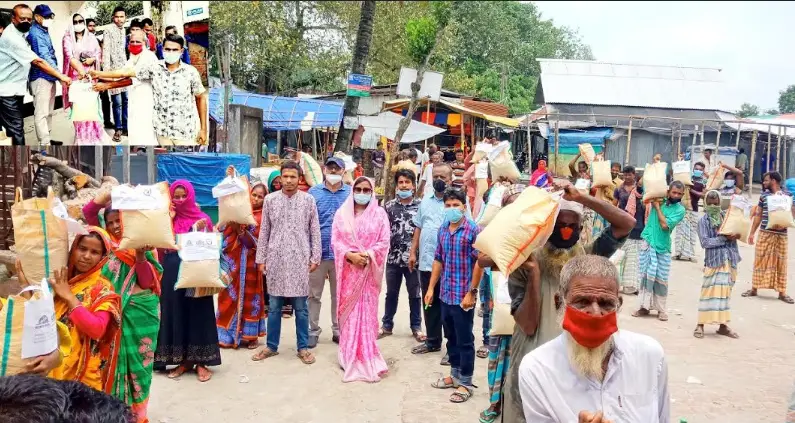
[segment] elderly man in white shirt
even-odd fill
[[[581,255],[569,260],[560,273],[560,289],[563,333],[525,356],[520,364],[519,385],[526,422],[544,423],[668,423],[670,418],[670,401],[668,389],[668,370],[662,346],[649,336],[617,329],[617,312],[622,302],[619,292],[618,272],[614,264],[604,257],[592,255]]]

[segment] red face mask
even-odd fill
[[[131,45],[133,44],[129,45],[129,50],[131,54],[136,55],[140,54],[143,50],[143,46],[144,45],[140,44]]]
[[[601,345],[606,341],[618,330],[617,323],[617,315],[615,311],[601,316],[596,316],[577,310],[570,306],[568,306],[565,311],[563,323],[563,329],[570,333],[576,342],[581,345],[588,348],[595,348]]]

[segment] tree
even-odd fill
[[[759,110],[758,106],[747,103],[743,103],[740,109],[735,113],[737,117],[743,118],[751,116],[755,116],[759,115]]]
[[[786,113],[791,113],[795,112],[795,85],[790,85],[784,90],[779,92],[780,95],[778,100],[779,112],[783,114]]]
[[[766,109],[763,113],[763,114],[768,115],[778,115],[779,113],[780,112],[776,109]]]
[[[112,22],[113,10],[119,6],[124,7],[127,17],[141,16],[144,12],[142,1],[92,1],[90,5],[96,8],[96,17],[95,17],[98,26],[109,24]]]
[[[365,72],[371,43],[373,34],[373,26],[375,17],[376,3],[374,0],[367,0],[362,2],[361,13],[356,41],[353,51],[353,59],[351,72],[355,74],[364,74]],[[341,151],[346,152],[350,150],[350,146],[353,130],[345,128],[344,119],[341,123],[335,145],[335,151]],[[343,117],[355,117],[358,111],[359,97],[355,96],[346,96],[343,112]]]

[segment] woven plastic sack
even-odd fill
[[[182,260],[180,264],[178,276],[174,289],[201,288],[212,288],[221,289],[226,287],[221,272],[221,234],[214,232],[190,232],[178,235],[178,243],[180,247],[178,254]]]
[[[592,145],[588,143],[584,143],[578,145],[580,153],[587,163],[590,164],[595,161],[596,155]]]
[[[742,196],[738,195],[734,195],[731,199],[729,208],[725,217],[718,231],[719,235],[739,236],[738,240],[747,243],[750,235],[752,224],[752,211],[753,205],[746,199]]]
[[[91,82],[74,81],[70,85],[68,98],[71,103],[70,112],[70,118],[72,122],[102,122],[101,104],[98,92],[94,91]]]
[[[57,204],[52,188],[47,188],[47,198],[33,198],[22,200],[22,189],[16,188],[15,201],[11,208],[11,216],[14,229],[14,239],[17,257],[21,262],[23,270],[28,280],[36,281],[52,277],[52,271],[67,266],[69,242],[67,226],[63,220],[56,217],[53,211]]]
[[[250,198],[250,187],[246,176],[236,176],[226,178],[220,183],[213,188],[213,196],[218,198],[219,225],[230,223],[237,223],[245,225],[257,225],[253,215],[253,209]]]
[[[793,221],[792,212],[791,213],[793,201],[791,196],[790,196],[780,192],[766,197],[768,212],[768,221],[765,229],[782,229],[795,227],[795,221]]]
[[[503,177],[510,181],[518,181],[521,175],[510,153],[509,143],[507,141],[499,144],[491,153],[489,157],[489,167],[493,181],[499,181],[501,177]]]
[[[603,187],[612,186],[613,182],[611,172],[611,161],[607,160],[597,161],[591,164],[592,180],[592,187]]]
[[[475,241],[474,246],[492,259],[503,274],[509,275],[523,263],[527,260],[531,253],[546,243],[554,228],[554,223],[559,210],[559,202],[560,194],[551,194],[536,187],[530,186],[523,191],[513,203],[501,209],[490,224],[484,228]]]
[[[722,166],[717,166],[709,176],[706,186],[706,191],[713,190],[718,190],[722,187],[725,177],[726,169]]]
[[[692,186],[693,184],[691,177],[691,161],[678,161],[672,163],[673,180],[678,181],[688,186]]]
[[[491,313],[491,327],[489,331],[489,335],[494,336],[505,336],[512,335],[514,331],[515,323],[514,319],[511,313],[511,301],[508,289],[508,278],[504,276],[501,272],[491,271],[491,290],[494,294]]]
[[[484,158],[485,158],[490,154],[494,147],[492,144],[485,142],[480,142],[475,146],[475,150],[472,157],[470,161],[472,163],[476,163],[480,162]]]
[[[643,200],[645,202],[651,201],[653,199],[666,198],[668,187],[666,181],[666,176],[667,164],[664,162],[657,162],[659,163],[648,164],[646,165],[642,179],[643,187],[644,191]]]
[[[150,209],[120,209],[115,197],[112,201],[114,208],[120,210],[120,217],[122,229],[122,238],[119,244],[119,249],[137,249],[149,245],[155,248],[172,249],[177,249],[170,213],[171,202],[169,188],[167,182],[161,182],[154,185],[136,187],[143,189],[157,190],[159,194],[157,203]],[[113,199],[113,191],[120,187],[112,187],[112,194]]]
[[[311,187],[315,185],[323,183],[323,176],[321,167],[313,157],[307,153],[299,152],[300,156],[299,165],[301,166],[307,185]]]
[[[495,184],[489,193],[487,204],[482,209],[476,221],[477,224],[482,228],[488,225],[502,208],[502,203],[503,197],[508,188],[505,185]]]

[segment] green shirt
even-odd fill
[[[682,221],[686,212],[685,208],[681,203],[671,204],[666,201],[660,208],[667,222],[668,230],[664,230],[661,226],[657,214],[657,210],[652,205],[646,206],[651,208],[646,225],[641,235],[658,254],[671,253],[671,234],[676,225]]]

